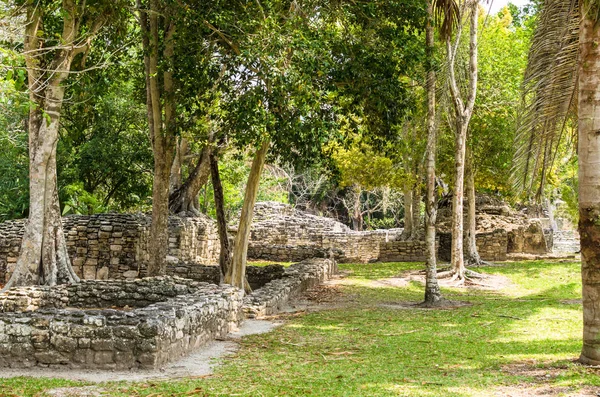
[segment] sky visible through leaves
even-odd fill
[[[511,3],[519,7],[521,7],[529,3],[531,1],[527,0],[493,0],[490,13],[493,14],[497,13],[499,11],[509,3]],[[490,4],[484,4],[484,7],[489,10]]]

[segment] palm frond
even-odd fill
[[[539,195],[543,190],[544,176],[551,168],[568,120],[576,115],[575,108],[576,104],[577,64],[580,9],[578,0],[545,0],[532,41],[522,88],[522,104],[517,122],[516,151],[513,168],[513,184],[518,191],[530,195],[533,189],[537,189]],[[537,182],[541,186],[534,186]]]
[[[444,40],[447,38],[452,36],[461,19],[459,5],[456,0],[434,0],[433,4],[434,20],[437,26],[442,39]]]

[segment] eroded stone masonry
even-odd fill
[[[25,368],[30,367],[119,369],[158,368],[200,347],[209,340],[224,336],[235,329],[244,316],[257,317],[276,312],[293,296],[328,279],[336,270],[335,262],[328,259],[314,259],[292,265],[284,270],[280,267],[270,267],[252,271],[251,283],[266,283],[251,294],[245,296],[236,288],[169,276],[134,280],[103,281],[99,280],[85,280],[78,284],[42,287],[15,288],[0,296],[0,367]]]
[[[326,257],[332,254],[341,262],[366,262],[425,261],[425,241],[400,241],[401,229],[381,230],[358,232],[335,220],[306,213],[285,204],[270,202],[257,203],[255,209],[256,213],[252,226],[248,257],[254,259],[285,261],[295,261],[317,256]],[[515,213],[498,214],[495,207],[488,214],[485,207],[478,214],[478,224],[477,245],[482,259],[492,261],[504,261],[509,253],[546,253],[552,251],[552,241],[551,234],[545,233],[542,220],[528,219]],[[449,258],[451,239],[447,222],[440,216],[438,247],[438,256],[442,259]]]
[[[394,229],[357,232],[332,219],[309,214],[282,203],[264,202],[256,205],[248,253],[249,259],[293,262],[315,257],[327,258],[333,255],[339,262],[361,262],[424,261],[424,241],[400,241],[401,229]],[[63,219],[69,252],[75,271],[82,279],[132,279],[145,276],[148,257],[147,248],[149,236],[150,217],[139,214],[100,214],[89,216],[68,216]],[[526,218],[509,210],[499,213],[497,207],[488,208],[482,206],[477,218],[478,226],[477,245],[483,260],[504,261],[510,253],[544,254],[552,251],[552,236],[542,220]],[[217,229],[214,221],[206,217],[184,217],[172,216],[169,222],[169,261],[168,274],[200,280],[204,273],[214,271],[202,268],[197,264],[214,265],[218,262],[219,248]],[[24,220],[0,223],[0,282],[9,278],[18,257]],[[449,224],[441,210],[439,226],[438,255],[441,259],[448,259],[450,246]],[[235,234],[235,225],[230,230]]]
[[[69,367],[110,369],[157,368],[165,363],[183,355],[217,336],[224,336],[237,326],[242,317],[242,292],[235,288],[170,277],[161,277],[128,281],[83,281],[76,285],[49,287],[36,287],[12,289],[0,298],[0,366],[21,367],[41,366],[46,367]]]
[[[151,218],[141,214],[99,214],[88,216],[75,215],[63,218],[69,254],[75,271],[82,279],[132,279],[145,276],[148,259],[148,244]],[[191,218],[169,217],[169,252],[171,264],[179,261],[196,263],[213,264],[218,262],[219,250],[218,232],[214,221],[204,216]],[[19,254],[25,220],[18,220],[0,223],[0,282],[7,279],[12,272]]]

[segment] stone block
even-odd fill
[[[111,339],[95,339],[91,341],[91,349],[95,351],[110,351],[114,350],[114,341]]]
[[[95,265],[91,266],[85,265],[87,266],[83,266],[83,278],[87,280],[92,280],[96,279],[96,274],[97,274]],[[86,263],[92,260],[93,259],[87,259]]]
[[[138,271],[134,270],[131,270],[124,272],[123,275],[124,278],[137,278],[139,274]]]
[[[47,351],[42,351],[34,353],[34,357],[39,363],[46,364],[68,364],[70,360],[62,354],[56,351],[51,350]]]
[[[94,354],[94,363],[102,365],[103,364],[110,364],[114,363],[114,353],[111,351],[96,351]]]
[[[56,336],[51,336],[50,341],[51,345],[55,347],[57,351],[66,352],[72,352],[76,350],[77,346],[77,339],[69,337],[58,335],[54,335]]]

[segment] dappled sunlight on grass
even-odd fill
[[[576,309],[561,307],[540,307],[538,311],[522,321],[514,321],[510,326],[503,330],[495,340],[500,342],[544,340],[562,340],[575,334],[582,329],[582,318],[581,309]]]

